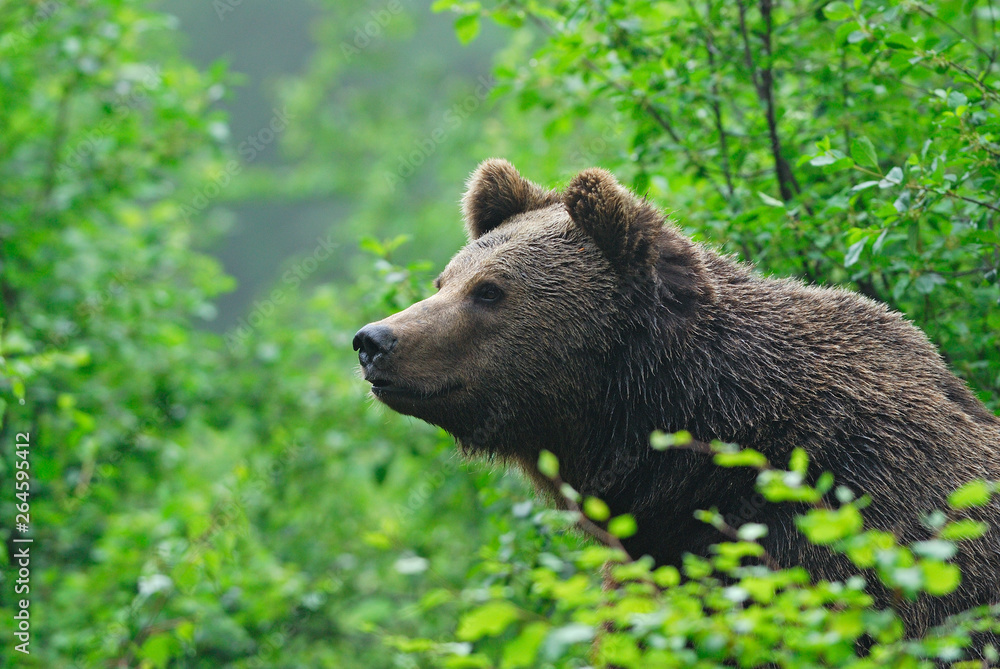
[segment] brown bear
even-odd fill
[[[659,211],[624,188],[606,171],[592,168],[577,175],[562,193],[546,190],[522,178],[506,160],[488,160],[473,173],[462,203],[469,241],[436,280],[437,294],[358,332],[353,342],[373,395],[393,409],[445,428],[468,454],[487,454],[518,465],[544,489],[536,464],[542,448],[559,456],[560,476],[580,493],[605,499],[613,514],[632,513],[639,531],[623,543],[631,556],[650,555],[660,564],[679,564],[684,553],[707,554],[724,536],[694,517],[695,510],[717,507],[727,519],[764,523],[771,531],[762,542],[781,566],[802,565],[816,578],[842,580],[857,570],[826,548],[813,546],[796,529],[794,518],[801,507],[756,503],[754,470],[716,467],[706,455],[689,450],[654,450],[648,441],[653,430],[688,431],[700,442],[720,440],[759,450],[778,466],[787,463],[792,449],[802,446],[810,455],[810,476],[832,471],[837,483],[872,497],[865,514],[867,526],[889,530],[908,543],[932,536],[922,519],[933,510],[947,508],[947,495],[969,480],[1000,480],[1000,421],[950,372],[924,333],[883,305],[848,291],[759,276],[748,267],[684,237]],[[948,598],[923,598],[901,610],[909,632],[917,635],[952,612],[1000,600],[1000,499],[970,514],[992,525],[984,539],[963,543],[956,558],[964,576],[960,588]],[[870,579],[879,606],[891,606],[895,597]]]

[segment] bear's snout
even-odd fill
[[[359,352],[359,361],[363,367],[378,365],[390,353],[397,343],[397,339],[390,328],[384,325],[374,324],[368,324],[358,331],[353,340],[353,349]]]

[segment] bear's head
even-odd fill
[[[595,168],[578,174],[562,193],[546,190],[522,177],[508,161],[494,159],[482,163],[470,178],[462,204],[469,241],[436,279],[437,293],[403,311],[361,329],[352,342],[373,395],[394,410],[442,426],[466,449],[526,460],[553,442],[574,443],[597,421],[629,420],[610,416],[622,403],[639,402],[644,393],[641,384],[655,377],[659,353],[702,303],[715,299],[702,250],[668,224],[661,213],[617,183],[611,173]]]

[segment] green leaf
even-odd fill
[[[914,46],[913,39],[905,33],[897,32],[889,35],[884,38],[884,43],[889,47],[900,50],[913,50]]]
[[[492,14],[491,17],[493,21],[500,25],[515,29],[519,29],[523,26],[525,19],[524,14],[518,11],[513,10],[509,11],[499,11]]]
[[[600,522],[607,520],[610,516],[610,509],[604,501],[595,497],[588,497],[584,500],[583,507],[583,511],[585,515],[594,520]]]
[[[757,489],[770,502],[796,502],[815,503],[823,496],[815,489],[802,483],[802,477],[794,472],[779,472],[771,470],[762,470],[758,478]]]
[[[379,240],[370,236],[364,236],[358,242],[360,248],[378,257],[384,257],[386,254],[386,250]]]
[[[639,640],[624,633],[607,633],[602,635],[598,647],[598,657],[600,666],[612,666],[633,667],[642,666],[642,653],[639,648]]]
[[[836,510],[824,509],[813,509],[806,514],[796,518],[796,525],[812,543],[820,545],[827,545],[856,534],[862,529],[863,521],[860,513],[854,505],[848,504]]]
[[[699,509],[694,511],[693,517],[700,521],[720,529],[724,528],[726,524],[724,518],[721,513],[718,512],[717,507],[710,510]]]
[[[835,1],[825,6],[823,10],[824,15],[830,20],[837,21],[850,18],[854,13],[850,6],[845,2],[839,1]]]
[[[955,109],[966,106],[968,103],[968,97],[960,91],[950,91],[947,96],[947,103],[951,108]]]
[[[893,299],[899,301],[905,293],[907,289],[911,284],[911,277],[908,275],[903,275],[895,284],[892,291]]]
[[[829,154],[824,154],[808,160],[810,165],[820,167],[828,165],[835,163],[838,159],[834,156]]]
[[[833,43],[841,47],[848,43],[848,38],[855,30],[857,23],[850,21],[845,21],[844,23],[840,24],[833,34]]]
[[[658,430],[650,434],[650,446],[656,450],[665,450],[672,447],[679,446],[690,444],[693,438],[687,430],[682,430],[672,434],[668,434]]]
[[[830,472],[823,472],[818,478],[814,487],[819,494],[824,495],[833,488],[835,480],[834,475]]]
[[[612,578],[614,582],[622,583],[630,581],[646,581],[650,576],[650,569],[653,565],[652,558],[645,556],[637,561],[627,562],[612,565]]]
[[[873,253],[880,253],[883,247],[888,236],[890,229],[885,227],[878,236],[875,241],[872,245],[872,249]]]
[[[868,242],[868,238],[865,237],[850,246],[845,253],[844,266],[849,267],[855,264],[859,259],[864,249]]]
[[[480,30],[480,16],[477,14],[468,14],[457,19],[455,23],[455,29],[457,37],[462,44],[467,44],[476,38]]]
[[[551,452],[547,450],[542,450],[539,455],[538,462],[538,471],[548,478],[553,479],[558,478],[559,468],[559,462],[557,457]]]
[[[681,581],[680,574],[676,567],[668,565],[656,569],[652,574],[654,582],[660,587],[665,589],[679,585]]]
[[[811,165],[821,167],[824,173],[830,174],[847,170],[854,167],[855,163],[852,158],[844,156],[838,157],[831,155],[824,155],[809,161]]]
[[[913,543],[909,547],[914,553],[923,557],[943,561],[947,561],[954,557],[957,552],[957,547],[953,542],[941,540],[928,540]]]
[[[768,535],[768,529],[766,525],[755,523],[744,523],[737,531],[740,539],[744,541],[754,541]]]
[[[554,657],[560,657],[566,653],[570,646],[583,643],[591,643],[597,631],[592,626],[579,623],[572,623],[561,627],[553,629],[548,635],[544,642],[543,651],[545,656]]]
[[[580,503],[581,496],[579,492],[568,483],[563,482],[559,487],[560,493],[563,497],[576,503]]]
[[[789,463],[789,470],[804,476],[807,472],[809,460],[808,455],[804,449],[799,448],[795,448],[792,452]]]
[[[436,588],[423,595],[418,604],[421,609],[425,611],[431,610],[454,600],[456,597],[453,593],[445,588]]]
[[[924,590],[928,593],[935,596],[942,596],[952,593],[959,585],[961,581],[960,569],[954,564],[935,560],[926,560],[919,563],[924,576]]]
[[[487,603],[463,615],[459,623],[456,633],[457,638],[464,641],[474,641],[487,636],[497,636],[506,630],[508,626],[521,617],[521,612],[518,607],[508,601],[496,600]]]
[[[769,465],[767,458],[759,452],[753,449],[748,448],[732,453],[716,453],[713,459],[716,464],[722,467],[751,467],[759,469],[767,468]]]
[[[851,156],[858,165],[878,169],[879,166],[876,152],[873,144],[866,136],[858,136],[853,139],[851,143]]]
[[[888,174],[878,183],[879,187],[883,189],[902,184],[904,176],[901,167],[896,166],[891,168]]]
[[[962,486],[949,495],[948,500],[949,506],[955,509],[964,509],[974,507],[980,507],[988,504],[994,491],[993,486],[985,481],[981,480],[977,480],[968,483]]]
[[[672,436],[658,430],[650,434],[650,444],[653,449],[661,451],[668,449],[673,445],[673,441]]]
[[[549,631],[550,627],[547,622],[536,621],[525,625],[518,636],[504,646],[503,659],[501,665],[502,669],[516,669],[536,666],[536,659],[541,645]]]
[[[879,555],[897,546],[895,537],[892,533],[875,530],[870,530],[846,541],[846,554],[856,566],[865,569],[875,566]]]
[[[863,41],[867,40],[869,35],[866,31],[862,30],[854,30],[847,36],[847,40],[849,44],[856,44]]]
[[[611,519],[608,525],[608,532],[613,535],[619,538],[627,538],[634,535],[637,531],[637,525],[633,516],[629,514],[624,514]]]
[[[712,547],[712,550],[719,554],[719,559],[716,560],[717,564],[721,564],[728,563],[734,566],[744,557],[758,557],[764,554],[764,548],[760,545],[756,543],[748,541],[742,541],[738,542],[723,542]]]
[[[914,593],[918,592],[925,587],[925,579],[923,570],[919,567],[915,566],[895,568],[888,575],[891,584],[904,590],[910,593]]]
[[[178,648],[179,644],[173,637],[167,634],[160,634],[151,637],[143,644],[138,653],[139,657],[146,661],[151,667],[165,667],[169,665],[171,660]]]
[[[912,284],[919,294],[927,295],[933,292],[937,286],[946,284],[946,280],[938,274],[931,272],[920,275]]]
[[[970,519],[962,519],[948,524],[943,527],[939,533],[939,538],[949,541],[960,541],[976,539],[983,536],[990,527],[987,523]]]
[[[774,198],[761,191],[758,191],[758,195],[763,202],[768,205],[773,207],[777,207],[784,208],[786,204],[782,201]]]

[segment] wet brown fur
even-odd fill
[[[757,449],[782,466],[794,447],[804,447],[811,457],[811,476],[830,470],[839,484],[872,496],[865,523],[895,533],[906,543],[930,537],[920,516],[946,506],[947,494],[970,479],[1000,479],[1000,421],[952,374],[921,331],[883,305],[848,291],[761,277],[742,265],[686,238],[653,207],[635,197],[604,170],[588,170],[575,177],[563,193],[549,192],[523,179],[508,162],[491,159],[471,176],[463,205],[470,241],[441,274],[437,294],[381,322],[397,339],[391,354],[365,371],[394,387],[376,395],[394,409],[445,427],[469,453],[488,454],[517,464],[538,482],[534,464],[543,447],[559,456],[562,477],[582,494],[602,497],[616,514],[633,513],[640,532],[624,543],[632,555],[650,554],[661,564],[678,564],[685,552],[704,554],[723,537],[693,517],[694,510],[715,507],[735,523],[754,521],[770,526],[765,546],[782,565],[804,565],[816,578],[844,579],[853,568],[827,549],[810,545],[794,528],[795,506],[747,503],[756,498],[752,471],[717,468],[701,454],[680,450],[657,452],[647,444],[651,430],[689,430],[698,441],[718,439]],[[957,560],[965,577],[958,592],[946,598],[923,598],[902,608],[909,633],[918,634],[948,614],[978,604],[1000,602],[1000,501],[970,514],[993,525],[985,539],[962,544]],[[494,303],[476,299],[476,290],[489,281],[504,292]],[[892,593],[873,588],[879,606],[893,605]]]

